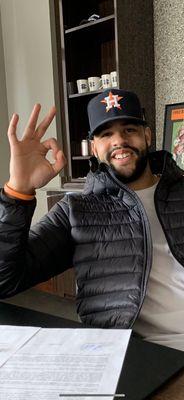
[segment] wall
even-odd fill
[[[184,36],[183,32],[184,22],[184,4],[183,0],[154,0],[154,15],[155,47],[155,81],[156,113],[157,148],[162,148],[163,130],[164,118],[165,104],[169,104],[181,102],[184,102]]]
[[[13,112],[17,112],[20,117],[18,132],[18,137],[21,138],[25,126],[33,106],[37,102],[41,103],[42,109],[39,122],[54,103],[54,97],[53,74],[51,44],[49,9],[49,0],[1,0],[2,30],[3,34],[4,52],[5,65],[7,88],[7,92],[8,114],[10,119]],[[38,204],[34,220],[36,221],[41,215],[47,211],[46,197],[43,191],[37,192]],[[56,138],[56,123],[54,121],[48,131],[44,138],[52,136]],[[48,188],[59,187],[60,183],[60,179],[58,175],[47,186]]]
[[[7,98],[6,89],[5,72],[4,57],[4,53],[2,36],[1,15],[1,11],[0,14],[0,185],[1,187],[8,178],[9,174],[9,161],[8,163],[9,155],[9,148],[7,136],[8,118]]]

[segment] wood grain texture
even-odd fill
[[[163,386],[163,388],[159,389],[159,391],[154,395],[150,397],[149,396],[149,400],[183,400],[184,398],[184,371],[181,372],[171,379],[170,379],[168,383]]]

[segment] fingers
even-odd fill
[[[55,160],[56,161],[52,164],[51,165],[53,169],[54,175],[55,175],[66,165],[66,161],[67,162],[63,152],[60,148],[56,140],[57,139],[52,138],[51,139],[45,140],[42,144],[48,151],[51,150],[53,155],[53,157]]]
[[[41,109],[41,105],[39,104],[35,104],[32,111],[26,127],[25,130],[23,137],[24,139],[27,138],[32,138],[34,135],[38,119],[39,114]]]
[[[18,115],[14,113],[10,121],[7,134],[8,134],[8,137],[10,144],[15,144],[18,140],[16,135],[16,131],[19,118],[19,116]]]
[[[23,135],[23,139],[28,139],[36,138],[40,139],[45,133],[52,121],[55,116],[56,112],[56,108],[52,107],[46,116],[36,129],[36,127],[38,120],[39,114],[41,109],[41,105],[39,104],[35,104],[32,111]],[[10,123],[9,132],[8,136],[15,137],[17,123],[18,121],[18,117],[15,113]]]
[[[56,161],[55,162],[52,166],[53,169],[56,175],[62,170],[60,169],[63,169],[67,162],[67,161],[62,150],[60,150],[56,153],[55,158]]]
[[[56,114],[56,108],[53,106],[48,113],[41,123],[39,125],[36,130],[36,137],[40,139],[41,138],[42,138],[52,121]]]

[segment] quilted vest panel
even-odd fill
[[[128,328],[132,325],[138,313],[143,300],[151,263],[147,263],[147,240],[144,239],[148,234],[148,227],[145,223],[145,215],[141,212],[136,200],[132,201],[127,205],[126,193],[120,190],[117,196],[113,196],[102,194],[97,196],[93,194],[80,196],[72,196],[70,199],[70,221],[72,228],[71,233],[75,243],[74,266],[76,270],[76,276],[78,288],[77,303],[77,310],[82,320],[86,324],[101,327],[117,327]]]

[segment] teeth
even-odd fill
[[[118,159],[122,159],[128,157],[129,155],[129,153],[125,153],[123,154],[119,154],[115,155],[114,159],[115,158]]]

